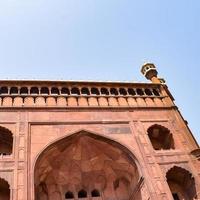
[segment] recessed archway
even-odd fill
[[[74,195],[74,199],[85,198],[92,198],[92,195],[96,196],[100,199],[105,200],[111,199],[126,200],[130,199],[141,180],[141,175],[137,166],[137,162],[133,154],[126,148],[118,143],[106,138],[85,131],[81,131],[58,141],[46,148],[38,158],[35,165],[35,200],[60,200],[65,198],[69,191]],[[137,200],[141,200],[142,198],[140,194],[137,195]],[[83,193],[79,192],[84,190],[84,196]]]
[[[10,187],[8,183],[8,182],[1,178],[0,179],[0,200],[10,200]]]
[[[172,135],[170,132],[170,130],[165,127],[156,124],[152,126],[148,129],[148,135],[152,145],[155,151],[156,150],[164,150],[175,149],[173,136]]]
[[[168,184],[172,194],[174,200],[188,200],[195,199],[197,198],[196,187],[194,177],[192,177],[192,174],[188,171],[187,170],[177,166],[175,166],[169,170],[166,175],[167,181]]]
[[[9,130],[5,128],[0,126],[0,154],[3,155],[11,155],[13,150],[13,136],[10,130]]]

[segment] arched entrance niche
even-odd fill
[[[6,128],[0,126],[0,155],[11,155],[13,150],[13,135],[11,131]]]
[[[37,160],[35,166],[34,182],[35,190],[35,200],[52,200],[75,199],[121,200],[126,200],[133,199],[142,200],[142,197],[140,193],[141,176],[137,166],[135,157],[133,155],[128,149],[116,142],[107,138],[83,131],[81,131],[58,141],[46,148],[41,154]]]
[[[10,200],[10,187],[8,183],[8,182],[1,178],[0,179],[0,200]]]
[[[147,130],[149,138],[154,149],[155,150],[166,150],[175,149],[173,135],[172,137],[172,133],[170,133],[170,130],[163,126],[155,124],[155,125],[152,126]]]
[[[167,173],[166,178],[174,200],[190,200],[197,199],[197,195],[195,181],[193,176],[192,178],[192,174],[188,171],[187,170],[177,166],[172,167]]]

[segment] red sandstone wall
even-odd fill
[[[0,125],[6,127],[11,130],[14,136],[14,142],[13,155],[0,159],[0,176],[8,180],[12,191],[11,195],[13,199],[20,200],[33,200],[33,178],[34,164],[37,157],[46,146],[55,141],[81,130],[85,130],[97,134],[113,139],[130,149],[140,162],[145,178],[148,190],[152,199],[170,199],[170,192],[165,179],[165,173],[175,164],[183,167],[192,172],[195,177],[200,176],[200,162],[193,163],[191,158],[188,153],[197,148],[188,136],[188,130],[178,116],[173,110],[123,110],[88,110],[84,109],[82,110],[63,110],[59,111],[55,110],[44,111],[40,110],[15,112],[14,111],[6,112],[0,111]],[[175,142],[175,150],[169,150],[156,152],[153,148],[147,135],[147,129],[154,124],[158,124],[167,127],[173,135]],[[199,183],[199,177],[197,181]]]

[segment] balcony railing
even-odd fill
[[[56,86],[45,85],[41,82],[40,86],[35,86],[35,84],[27,86],[23,84],[20,86],[12,86],[12,85],[0,87],[0,107],[78,107],[76,106],[85,107],[91,106],[96,107],[162,107],[168,105],[165,101],[165,96],[163,96],[160,90],[160,85],[150,84],[116,84],[111,84],[108,87],[107,84],[102,83],[98,85],[92,84],[88,86],[83,84],[75,85],[74,83],[68,86],[64,86],[62,83],[59,87],[59,81]]]

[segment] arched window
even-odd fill
[[[100,197],[100,192],[96,189],[95,189],[91,192],[91,196],[94,197]]]
[[[193,178],[191,173],[184,169],[180,167],[175,166],[168,171],[166,175],[167,181],[168,184],[172,194],[174,200],[189,199],[187,200],[193,199],[197,199],[197,193],[196,189],[195,182],[194,178]]]
[[[99,95],[100,93],[98,89],[96,88],[91,88],[91,94],[94,95]]]
[[[128,88],[128,91],[129,95],[136,95],[136,93],[134,89],[130,88]]]
[[[104,95],[109,95],[108,89],[106,88],[101,88],[101,94]]]
[[[49,94],[49,90],[48,87],[42,87],[41,90],[41,94],[48,95]]]
[[[55,95],[59,95],[59,89],[55,87],[52,87],[51,90],[51,94]]]
[[[65,199],[74,199],[74,196],[72,192],[70,191],[68,191],[65,195]]]
[[[172,135],[168,129],[162,126],[158,125],[153,125],[155,126],[150,127],[147,132],[152,145],[155,150],[159,150],[164,149],[162,150],[174,149],[174,141]]]
[[[16,87],[11,87],[10,90],[10,94],[18,94],[18,88]]]
[[[32,87],[30,91],[31,94],[39,94],[39,89],[36,87]]]
[[[20,94],[24,95],[22,94],[28,94],[28,88],[26,87],[22,87],[20,90]]]
[[[10,198],[10,187],[8,183],[8,182],[1,178],[0,179],[0,199],[3,200],[9,200]]]
[[[145,94],[149,96],[152,96],[152,93],[150,89],[145,89]]]
[[[8,94],[8,88],[6,87],[1,87],[1,94]]]
[[[113,95],[118,95],[118,92],[116,88],[111,88],[110,90],[110,94]]]
[[[142,89],[137,89],[136,92],[137,90],[137,94],[141,96],[145,94],[144,93]]]
[[[90,95],[89,89],[85,87],[81,89],[81,94],[84,95]]]
[[[74,87],[74,88],[71,89],[71,94],[74,95],[80,95],[80,93],[79,88]]]
[[[127,93],[126,89],[122,88],[120,88],[119,91],[120,95],[127,95]]]
[[[153,89],[153,94],[156,96],[160,96],[159,92],[155,89]]]
[[[61,94],[68,95],[70,94],[70,92],[68,88],[64,87],[61,89]]]
[[[87,192],[86,191],[82,189],[82,191],[81,189],[78,193],[78,198],[87,198]]]
[[[12,131],[10,131],[7,129],[3,127],[0,127],[0,154],[5,155],[10,155],[12,154],[13,144],[13,136],[11,132]]]

